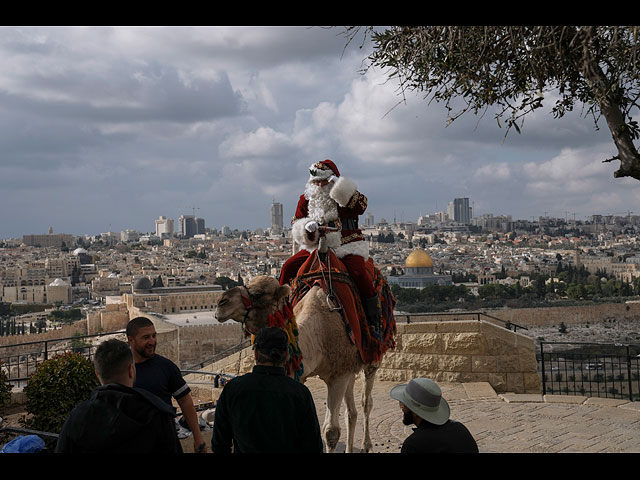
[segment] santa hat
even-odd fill
[[[323,178],[328,178],[334,175],[339,178],[340,174],[336,166],[333,161],[327,159],[322,161],[317,162],[310,167],[310,171],[312,176]]]

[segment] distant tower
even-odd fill
[[[365,218],[365,225],[368,226],[374,226],[375,224],[374,218],[373,214],[369,213],[368,212]]]
[[[172,237],[174,232],[174,223],[173,219],[170,219],[164,216],[160,216],[159,218],[155,220],[156,230],[156,236],[160,238]]]
[[[204,234],[205,232],[205,220],[202,218],[197,218],[195,219],[196,227],[196,234]]]
[[[53,230],[52,226],[50,226],[48,231],[49,235],[52,235],[53,234]]]
[[[274,200],[271,207],[271,233],[278,235],[283,232],[283,207],[281,203],[276,202]]]
[[[449,204],[448,213],[451,219],[458,223],[467,224],[471,224],[471,209],[469,205],[469,199],[465,197],[463,198],[455,198],[454,201]]]
[[[185,238],[190,238],[194,236],[197,232],[197,225],[196,220],[194,215],[181,215],[179,218],[180,231],[181,235]]]

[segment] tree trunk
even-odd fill
[[[589,49],[589,41],[584,41],[584,60],[582,65],[581,72],[586,82],[592,89],[601,112],[605,118],[618,152],[616,156],[604,162],[620,160],[620,168],[614,172],[614,178],[631,177],[640,180],[640,155],[634,144],[616,96],[616,88],[610,82]],[[591,36],[587,32],[587,37]]]
[[[625,177],[631,177],[640,180],[640,155],[634,145],[630,136],[619,107],[615,104],[611,103],[607,98],[600,105],[601,112],[604,115],[616,146],[618,150],[618,154],[614,159],[620,160],[620,168],[614,172],[614,178]]]

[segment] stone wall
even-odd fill
[[[183,369],[205,361],[226,350],[242,342],[243,338],[242,325],[239,323],[228,323],[230,324],[210,325],[198,325],[184,326],[179,328],[180,361]]]
[[[493,320],[488,317],[480,315],[481,319],[500,325],[508,321],[514,324],[525,327],[548,326],[558,326],[562,321],[565,325],[605,323],[612,319],[621,320],[640,321],[640,303],[610,303],[603,304],[576,306],[509,309],[484,310],[482,312],[503,321]],[[441,314],[435,313],[422,315],[418,314],[397,314],[395,319],[399,322],[406,322],[409,317],[411,322],[434,321],[469,320],[478,318],[477,312],[460,312]]]
[[[498,392],[531,393],[539,393],[541,388],[535,355],[535,343],[531,338],[484,321],[470,320],[398,324],[397,349],[387,352],[376,377],[381,380],[406,382],[415,377],[426,376],[437,382],[487,382]]]
[[[128,309],[126,304],[118,303],[113,304],[107,304],[104,309],[88,313],[87,316],[88,334],[91,335],[97,334],[103,332],[111,332],[125,329],[127,324],[130,319]]]
[[[253,348],[251,347],[247,347],[242,350],[226,357],[214,363],[207,366],[201,370],[208,372],[212,372],[233,375],[241,375],[250,372],[255,364]],[[210,376],[204,376],[200,378],[199,376],[194,374],[189,378],[196,380],[212,379]]]
[[[36,342],[61,339],[64,338],[70,338],[76,335],[87,335],[87,324],[86,320],[80,320],[68,325],[64,325],[59,328],[38,334],[13,335],[0,337],[0,346],[26,344],[19,347],[10,347],[0,349],[0,358],[7,356],[39,351],[43,348],[41,344],[29,344]]]
[[[519,309],[505,309],[486,311],[490,314],[502,320],[525,326],[549,326],[558,325],[563,321],[566,325],[575,324],[594,323],[603,322],[612,318],[621,319],[640,320],[640,303],[612,303],[604,304],[564,307],[525,308]]]
[[[438,382],[489,382],[496,392],[537,393],[541,391],[540,377],[537,372],[534,341],[529,337],[483,321],[460,321],[398,324],[397,347],[386,353],[377,375],[378,380],[404,383],[417,376],[426,376]],[[207,371],[237,375],[247,373],[254,366],[253,353],[250,347],[207,367]]]

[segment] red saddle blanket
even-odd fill
[[[377,362],[389,348],[395,348],[396,323],[393,311],[395,304],[395,299],[384,276],[375,265],[370,257],[365,264],[373,281],[374,287],[378,293],[382,308],[381,329],[377,334],[368,324],[359,293],[344,265],[330,249],[326,257],[325,262],[321,262],[317,254],[310,255],[300,268],[292,284],[291,304],[293,308],[312,287],[317,285],[327,293],[330,306],[342,307],[338,310],[342,315],[347,333],[351,341],[358,347],[361,358],[365,364]]]

